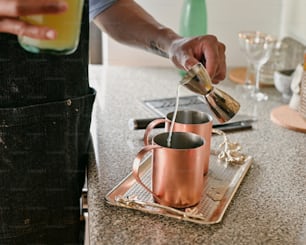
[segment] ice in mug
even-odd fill
[[[77,48],[79,40],[80,30],[84,0],[66,0],[68,7],[67,11],[59,14],[34,15],[21,17],[22,19],[32,24],[46,26],[55,29],[57,32],[57,38],[54,40],[45,40],[35,39],[24,36],[19,36],[18,40],[21,46],[26,50],[30,52],[37,53],[69,54],[73,53]]]

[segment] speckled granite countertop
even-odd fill
[[[91,162],[88,171],[88,196],[90,235],[91,245],[102,244],[176,244],[214,244],[218,245],[243,244],[273,244],[281,245],[306,244],[306,135],[280,127],[270,121],[270,113],[272,109],[282,104],[280,94],[273,88],[263,88],[270,96],[268,102],[255,103],[242,97],[241,87],[228,80],[217,86],[226,91],[242,104],[240,113],[258,117],[258,121],[253,125],[253,130],[229,133],[229,138],[242,144],[244,153],[253,156],[254,161],[228,208],[221,222],[214,225],[201,225],[165,217],[148,214],[107,204],[104,200],[106,194],[131,172],[133,159],[142,145],[143,130],[131,131],[128,127],[128,119],[133,118],[143,118],[155,116],[152,112],[144,107],[141,100],[172,97],[176,96],[176,88],[179,77],[178,73],[173,69],[167,68],[137,68],[90,66],[90,78],[92,86],[96,88],[97,94],[92,125],[93,139],[96,152],[96,162]],[[193,95],[188,91],[184,90],[181,95]]]

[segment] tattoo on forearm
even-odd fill
[[[151,41],[150,44],[150,48],[152,52],[158,55],[163,57],[168,58],[168,54],[164,51],[160,49],[157,45],[155,41]]]

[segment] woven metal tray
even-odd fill
[[[252,163],[252,157],[247,156],[243,164],[239,165],[224,164],[224,162],[217,161],[217,156],[211,155],[209,168],[209,172],[204,178],[205,185],[200,203],[193,207],[184,209],[176,209],[157,204],[153,200],[152,196],[141,186],[135,180],[131,173],[125,178],[105,196],[107,203],[117,206],[139,210],[146,213],[162,215],[178,219],[201,224],[214,224],[220,222],[225,212],[241,182],[246,174]],[[146,185],[151,186],[151,157],[149,154],[143,161],[139,170],[141,178]]]

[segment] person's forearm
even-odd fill
[[[121,43],[132,46],[144,49],[159,56],[168,57],[168,51],[172,41],[180,37],[170,29],[164,26],[159,23],[136,3],[132,0],[120,0],[110,8],[100,14],[94,19],[94,23],[100,28],[107,33],[114,39]]]

